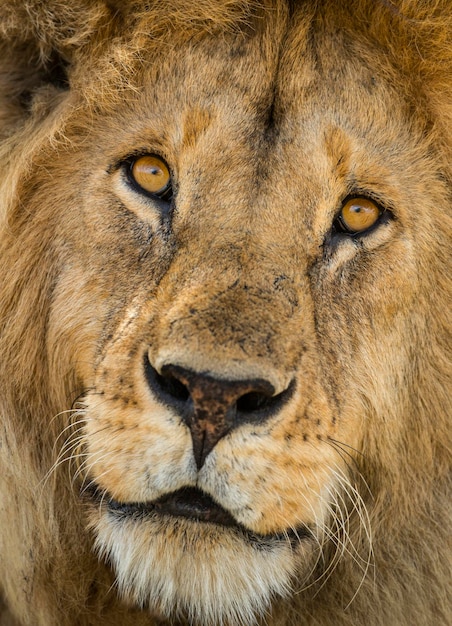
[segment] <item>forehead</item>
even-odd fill
[[[226,131],[230,142],[237,139],[259,142],[261,138],[300,138],[300,148],[304,148],[309,140],[318,138],[319,128],[331,124],[355,131],[359,134],[386,128],[388,121],[394,120],[395,99],[405,114],[404,95],[397,93],[397,80],[383,48],[363,33],[359,25],[331,14],[315,15],[303,5],[294,13],[263,11],[252,25],[235,31],[212,34],[177,44],[167,39],[159,45],[141,49],[139,69],[134,65],[131,81],[136,85],[117,104],[124,122],[122,131],[151,133],[155,130],[161,141],[177,142],[177,148],[191,145],[206,132],[217,132],[219,141]]]

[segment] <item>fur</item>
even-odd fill
[[[450,362],[450,256],[452,176],[452,15],[448,0],[306,0],[302,2],[221,0],[115,1],[3,0],[0,6],[0,259],[0,530],[0,622],[2,626],[252,625],[287,626],[448,626],[452,621]],[[223,381],[264,380],[287,399],[272,417],[238,425],[218,441],[200,468],[194,461],[191,432],[175,409],[162,404],[145,375],[143,361],[160,371],[169,363]],[[116,514],[112,503],[148,503],[179,489],[195,487],[210,495],[238,524],[232,527],[169,516]],[[175,201],[171,207],[140,192],[130,181],[126,164],[144,152],[164,158],[172,174]],[[378,226],[359,238],[334,232],[337,216],[347,197],[368,196],[386,211]]]

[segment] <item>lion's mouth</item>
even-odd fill
[[[115,513],[130,516],[140,516],[152,513],[177,517],[182,517],[190,519],[194,521],[214,523],[220,525],[233,527],[238,525],[232,515],[219,505],[207,494],[196,488],[190,487],[186,487],[165,495],[153,502],[123,503],[110,499],[108,503],[109,510]]]
[[[299,543],[302,539],[312,536],[309,528],[304,526],[279,533],[264,535],[252,532],[241,524],[225,509],[214,501],[212,497],[199,489],[194,487],[186,487],[165,495],[152,502],[120,502],[110,497],[96,488],[90,488],[89,494],[93,500],[104,503],[109,513],[118,518],[131,518],[140,519],[155,516],[162,516],[187,519],[194,522],[214,524],[236,530],[249,541],[260,544],[273,543],[277,540],[292,543]]]

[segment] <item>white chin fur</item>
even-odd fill
[[[207,626],[227,624],[248,626],[255,623],[257,616],[265,612],[274,596],[283,596],[290,592],[290,583],[295,571],[294,549],[288,541],[276,541],[263,545],[249,541],[234,530],[178,518],[118,518],[106,512],[93,524],[96,537],[95,546],[100,557],[111,563],[116,574],[118,590],[124,600],[142,607],[148,607],[150,611],[164,617],[185,617],[191,622]]]

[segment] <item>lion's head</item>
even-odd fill
[[[451,16],[447,0],[413,1],[199,2],[22,2],[4,0],[0,12],[3,45],[0,66],[1,171],[0,402],[1,417],[0,585],[11,612],[21,625],[64,626],[109,624],[282,625],[445,625],[450,620],[450,435],[447,419],[447,308],[451,271]]]

